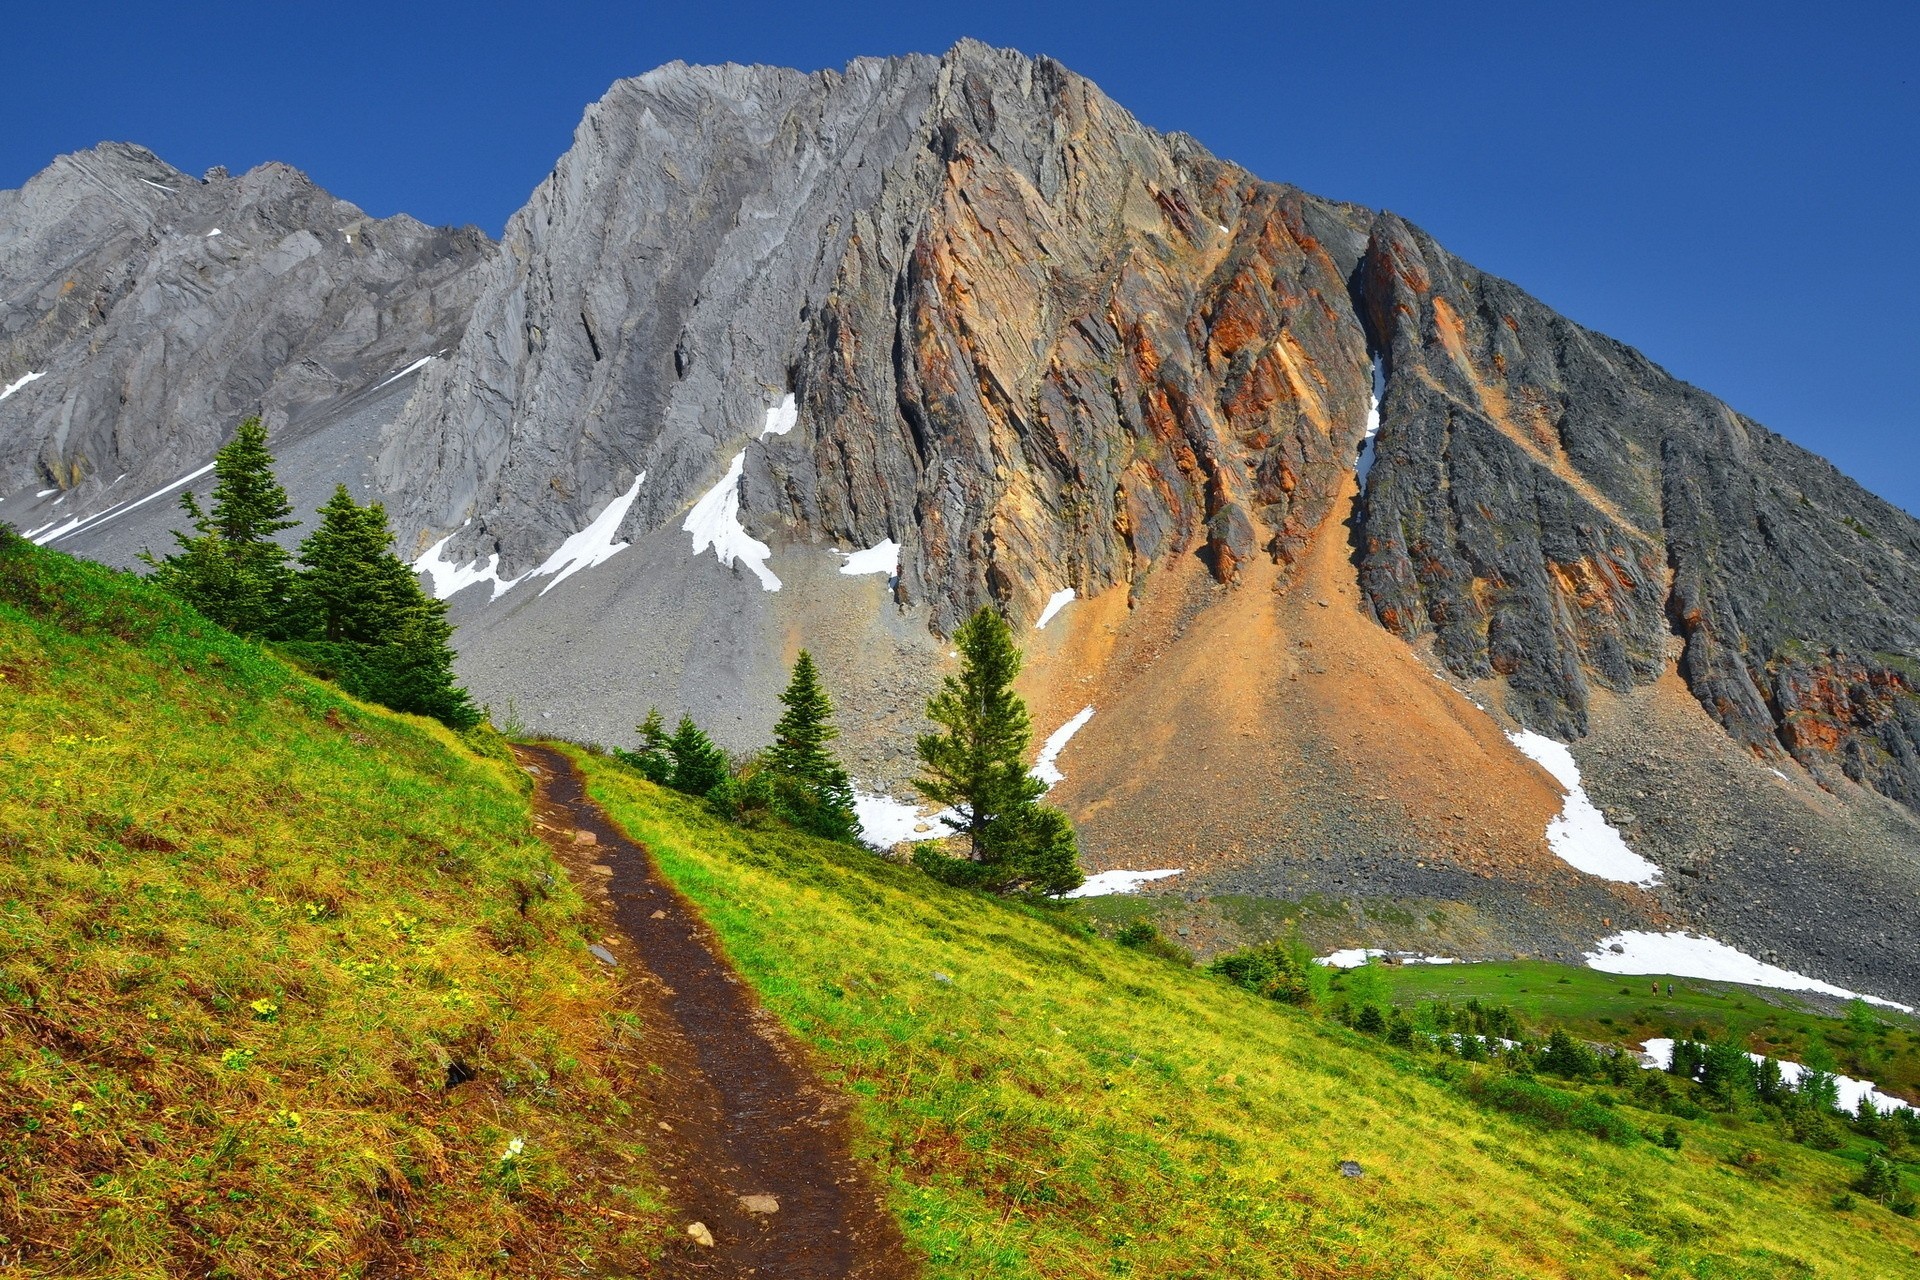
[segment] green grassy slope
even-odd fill
[[[645,1067],[612,986],[584,950],[585,909],[531,830],[525,782],[500,743],[362,706],[219,630],[137,580],[0,536],[0,1255],[0,1271],[109,1276],[557,1275],[648,1250],[660,1221],[628,1102]],[[453,1062],[476,1078],[448,1089]]]
[[[594,794],[706,913],[736,962],[776,1013],[816,1048],[829,1073],[861,1098],[868,1146],[910,1235],[942,1277],[1692,1276],[1705,1277],[1895,1276],[1920,1271],[1920,1229],[1874,1204],[1840,1214],[1828,1206],[1858,1167],[1749,1127],[1732,1134],[1709,1122],[1682,1122],[1683,1150],[1607,1143],[1568,1131],[1541,1131],[1475,1107],[1434,1074],[1435,1064],[1197,974],[1064,929],[1028,910],[943,888],[902,867],[776,830],[745,831],[713,819],[701,804],[652,787],[617,763],[579,751]],[[1619,1107],[1634,1125],[1658,1128],[1670,1119]],[[1365,1176],[1340,1177],[1339,1161],[1357,1160]]]

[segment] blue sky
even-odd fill
[[[1154,127],[1183,130],[1262,176],[1405,215],[1476,265],[1509,277],[1574,319],[1634,344],[1668,368],[1835,462],[1883,496],[1920,513],[1919,312],[1910,262],[1920,209],[1920,5],[1600,4],[1106,3],[778,4],[723,0],[666,3],[250,3],[11,5],[0,56],[0,186],[17,186],[57,154],[109,139],[141,142],[188,172],[285,160],[369,211],[498,230],[565,148],[582,109],[614,80],[673,59],[837,66],[856,55],[942,50],[964,35],[1058,57]]]

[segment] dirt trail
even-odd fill
[[[684,1223],[702,1222],[715,1239],[712,1248],[680,1236],[656,1273],[678,1277],[751,1277],[784,1280],[905,1280],[918,1274],[896,1225],[850,1152],[844,1103],[815,1080],[797,1046],[729,967],[694,909],[659,876],[646,849],[626,837],[589,798],[573,762],[549,747],[520,747],[515,752],[537,781],[536,811],[551,845],[620,931],[602,942],[619,963],[644,1016],[649,1057],[663,1068],[652,1110],[672,1128],[657,1135],[676,1209]],[[778,1202],[776,1212],[753,1212],[744,1198],[769,1196]],[[592,832],[593,844],[577,841],[575,831]]]

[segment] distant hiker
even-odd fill
[[[1654,982],[1650,984],[1652,994],[1659,996],[1659,982]]]
[[[1666,993],[1670,998],[1673,994],[1673,984],[1669,981],[1666,985]]]

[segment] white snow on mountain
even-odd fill
[[[1567,792],[1561,812],[1549,822],[1545,836],[1554,854],[1580,871],[1604,879],[1643,886],[1653,885],[1662,878],[1658,866],[1633,851],[1585,792],[1577,763],[1566,745],[1527,730],[1506,734],[1519,750],[1547,770]]]
[[[691,534],[694,555],[701,555],[711,546],[721,565],[731,567],[737,559],[744,563],[758,578],[765,591],[780,591],[781,581],[767,566],[772,548],[748,535],[739,519],[739,484],[743,474],[745,450],[735,455],[723,479],[697,501],[683,522],[682,530]]]

